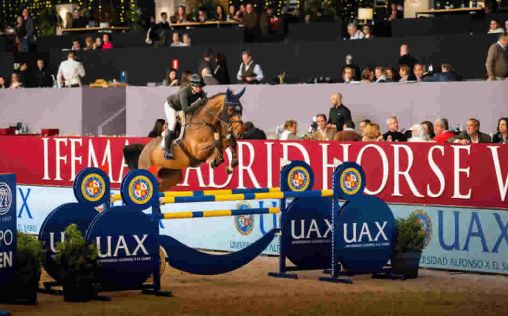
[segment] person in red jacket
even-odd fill
[[[437,143],[442,144],[447,143],[448,139],[452,137],[454,137],[454,133],[449,130],[449,124],[447,119],[445,118],[441,118],[437,120],[436,120],[434,124],[434,132],[436,136],[435,136],[433,140]]]

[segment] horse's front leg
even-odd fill
[[[231,149],[232,154],[232,158],[229,165],[226,169],[227,174],[231,174],[238,165],[239,164],[238,160],[237,147],[237,142],[235,136],[229,133],[228,138],[229,146]]]
[[[216,168],[224,162],[224,145],[222,139],[223,139],[222,135],[218,132],[214,134],[215,142],[216,154],[210,165],[212,168]]]

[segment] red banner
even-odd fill
[[[312,166],[315,176],[315,189],[330,188],[334,160],[359,162],[365,170],[367,177],[366,193],[376,195],[388,202],[396,203],[457,206],[469,206],[485,208],[508,208],[507,194],[508,184],[508,145],[480,144],[470,146],[440,145],[433,143],[364,143],[252,141],[238,144],[239,166],[231,176],[226,174],[225,165],[212,170],[206,164],[197,169],[191,168],[184,171],[184,179],[176,190],[186,190],[212,188],[241,188],[278,186],[281,160],[304,160]],[[148,142],[147,138],[59,137],[0,136],[0,173],[16,173],[19,184],[70,186],[77,172],[87,166],[106,167],[113,182],[113,187],[117,187],[123,177],[128,171],[122,157],[122,149],[125,144]],[[229,159],[229,151],[226,156],[226,164]]]

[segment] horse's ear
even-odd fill
[[[236,98],[240,99],[242,97],[246,90],[246,87],[244,87],[236,96]]]
[[[226,91],[226,98],[227,100],[231,100],[231,99],[233,95],[233,94],[229,87],[228,87]]]

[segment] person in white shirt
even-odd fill
[[[242,54],[242,62],[240,65],[237,75],[237,80],[243,83],[247,83],[251,84],[260,82],[264,79],[264,75],[262,70],[259,64],[255,63],[250,52],[245,50]]]
[[[57,77],[58,87],[81,87],[81,77],[85,77],[85,71],[83,66],[81,62],[75,61],[75,53],[71,51],[68,53],[66,61],[61,62],[58,72]]]
[[[284,129],[282,133],[280,134],[279,139],[280,140],[301,140],[301,137],[298,137],[296,133],[298,128],[297,123],[295,120],[287,120],[284,125]]]
[[[347,27],[347,31],[350,37],[350,41],[351,40],[363,39],[365,36],[358,28],[356,24],[352,23],[349,23]]]

